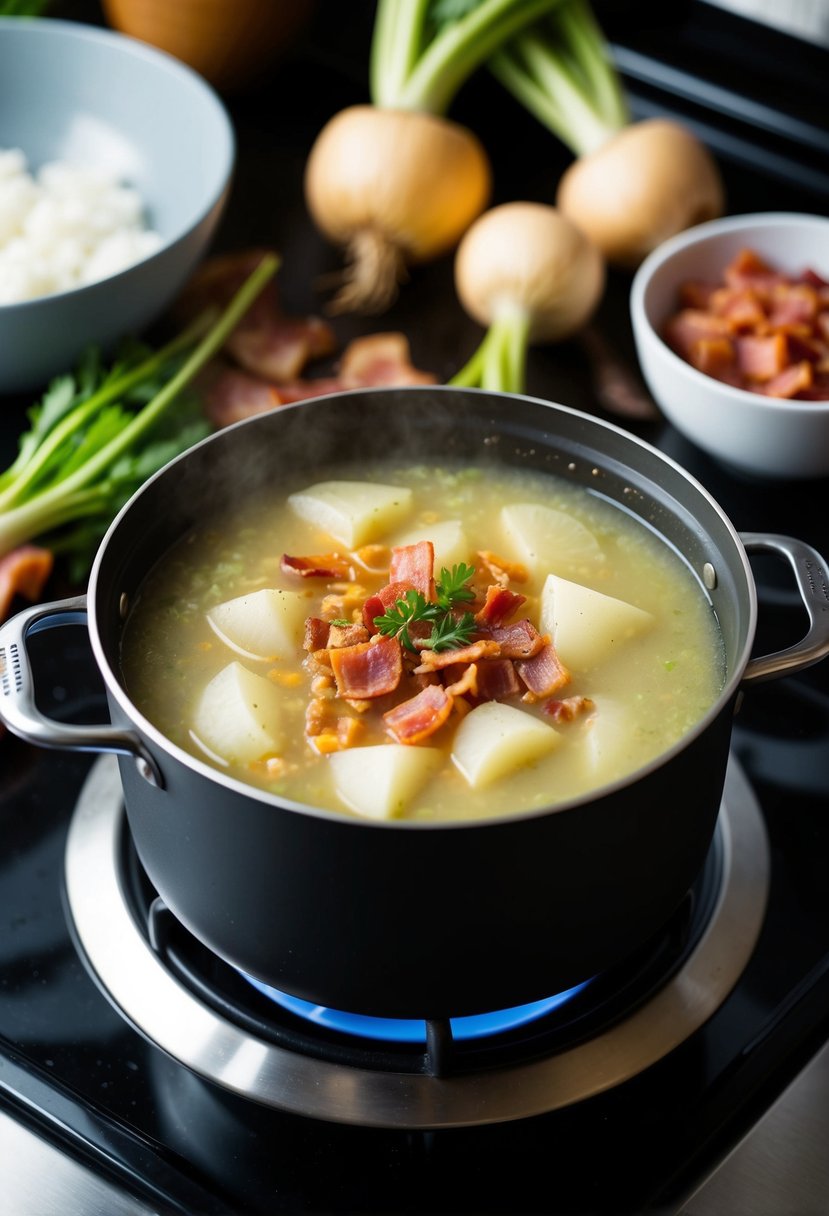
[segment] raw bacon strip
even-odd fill
[[[395,637],[379,637],[369,642],[331,650],[330,658],[339,696],[352,700],[371,699],[394,691],[400,682],[402,671],[401,646]]]
[[[481,658],[495,657],[500,654],[500,645],[492,639],[481,639],[467,646],[439,652],[429,649],[425,649],[420,652],[420,665],[413,670],[417,672],[426,672],[438,670],[451,666],[456,663],[467,663],[476,662]]]
[[[435,733],[446,721],[451,714],[453,699],[441,685],[435,684],[426,687],[414,697],[398,705],[383,715],[384,720],[388,729],[401,744],[416,744]]]
[[[348,560],[336,554],[330,554],[307,556],[293,556],[283,553],[280,563],[281,568],[285,573],[305,578],[320,578],[346,580],[353,576],[353,568]]]
[[[23,545],[0,558],[0,621],[4,620],[8,614],[16,596],[21,596],[31,602],[38,600],[52,571],[54,560],[53,554],[49,550],[32,545]]]
[[[499,626],[522,605],[526,602],[526,597],[511,591],[507,588],[497,585],[492,585],[487,589],[485,602],[481,608],[475,615],[476,622],[489,626]]]
[[[552,643],[548,642],[541,650],[530,659],[518,661],[516,665],[517,671],[533,698],[548,697],[570,682],[571,676],[559,659]]]
[[[433,576],[434,564],[434,547],[432,541],[422,541],[411,545],[392,547],[389,573],[389,585],[401,585],[419,592],[428,601],[435,601],[435,585]]]
[[[528,619],[524,618],[506,625],[488,628],[484,635],[498,643],[500,657],[515,659],[529,658],[538,653],[549,641],[549,636],[540,634]]]
[[[550,700],[544,704],[543,711],[550,716],[558,723],[570,722],[583,713],[592,711],[595,707],[595,703],[588,697],[579,695],[557,700]]]
[[[284,403],[275,386],[237,369],[215,366],[200,381],[203,393],[204,411],[209,421],[217,428],[223,428],[248,417],[271,410]]]
[[[404,334],[396,332],[367,335],[353,340],[346,347],[339,364],[339,377],[344,388],[376,386],[397,386],[436,383],[436,375],[416,369],[412,364],[409,343]]]

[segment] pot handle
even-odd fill
[[[763,552],[776,554],[785,558],[792,568],[800,595],[809,618],[809,629],[800,641],[785,649],[749,660],[743,675],[742,684],[756,683],[803,670],[829,655],[829,578],[825,561],[817,551],[802,541],[783,535],[752,533],[740,533],[741,539],[747,552]]]
[[[44,715],[36,706],[34,686],[26,643],[29,636],[61,625],[84,624],[88,620],[86,595],[50,603],[35,605],[22,611],[0,626],[0,718],[14,734],[40,747],[79,751],[119,753],[133,757],[142,776],[153,785],[162,786],[162,779],[156,763],[136,734],[109,724],[87,725],[61,723]]]

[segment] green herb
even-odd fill
[[[36,17],[42,14],[51,4],[51,0],[0,0],[0,17]]]
[[[220,315],[210,309],[162,349],[154,352],[133,342],[109,370],[102,368],[96,352],[86,354],[75,373],[53,380],[40,403],[29,412],[30,430],[20,439],[18,457],[0,477],[0,556],[33,539],[41,539],[57,552],[71,556],[74,578],[87,568],[95,548],[114,515],[148,477],[208,433],[195,396],[183,391],[222,345],[277,268],[278,258],[266,255]]]
[[[347,618],[335,618],[330,621],[330,624],[334,626],[344,628],[350,626],[353,622]]]
[[[450,570],[442,567],[440,580],[436,584],[436,602],[428,601],[421,592],[410,589],[381,615],[374,618],[374,623],[379,632],[387,636],[397,636],[405,648],[413,652],[425,648],[440,651],[468,645],[475,627],[473,613],[467,612],[459,619],[453,615],[452,608],[459,603],[474,600],[474,592],[466,585],[474,575],[474,569],[461,562]],[[432,623],[430,636],[418,640],[418,647],[413,643],[408,627],[417,622]]]

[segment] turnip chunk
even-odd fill
[[[606,783],[631,770],[631,753],[634,741],[631,713],[621,704],[598,694],[594,698],[596,708],[580,726],[580,742],[576,745],[581,748],[586,771],[592,782]]]
[[[248,763],[279,752],[283,739],[280,705],[280,691],[269,680],[250,671],[237,661],[233,661],[220,671],[206,686],[197,704],[193,718],[193,734],[197,741],[217,757],[228,762]]]
[[[441,764],[443,754],[439,749],[390,743],[352,749],[334,753],[329,758],[337,793],[346,805],[359,814],[375,819],[393,819],[401,816],[409,804]]]
[[[308,597],[302,593],[266,588],[217,605],[207,613],[208,622],[223,642],[243,657],[262,660],[271,660],[293,655],[302,644],[305,620],[310,613]]]
[[[501,525],[511,549],[510,555],[521,561],[534,573],[549,571],[571,571],[605,560],[600,544],[592,532],[574,517],[550,507],[535,503],[515,503],[503,507],[501,513]]]
[[[573,671],[583,672],[599,666],[629,641],[653,626],[655,619],[651,613],[628,603],[552,574],[546,580],[541,594],[540,631],[551,635],[558,655],[564,665]]]
[[[342,545],[353,548],[378,540],[404,521],[411,511],[412,491],[408,488],[368,482],[330,481],[316,484],[289,496],[288,501],[293,512],[306,522],[317,527]]]
[[[561,742],[561,736],[556,730],[525,711],[494,701],[479,705],[464,717],[456,732],[452,753],[453,762],[473,788],[482,788],[510,774],[549,753]]]
[[[461,522],[457,520],[446,520],[408,530],[405,534],[393,539],[392,544],[396,546],[408,546],[424,540],[432,541],[434,549],[434,569],[436,578],[440,576],[441,569],[445,566],[450,572],[453,566],[469,560],[470,548]]]

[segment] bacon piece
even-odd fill
[[[718,289],[716,284],[703,280],[691,279],[683,282],[680,286],[678,295],[680,306],[687,309],[700,310],[707,310],[711,305],[712,297]]]
[[[333,649],[365,643],[370,640],[369,632],[362,623],[353,623],[346,626],[331,624],[327,644],[327,649]]]
[[[348,699],[371,699],[394,691],[400,682],[402,671],[402,660],[400,644],[396,638],[379,636],[368,642],[331,650],[330,657],[339,696]]]
[[[519,693],[521,689],[513,660],[496,658],[483,660],[477,664],[477,683],[476,696],[479,701],[492,700],[504,700]]]
[[[463,695],[470,694],[473,698],[477,696],[478,680],[478,663],[465,664],[458,664],[445,668],[443,673],[445,681],[444,686],[448,694],[453,697],[459,697]]]
[[[772,294],[772,306],[768,322],[774,326],[786,326],[805,322],[809,327],[815,321],[819,308],[819,297],[815,288],[806,284],[791,284],[781,283],[776,286]]]
[[[781,333],[764,336],[749,335],[738,337],[736,341],[737,361],[740,371],[751,380],[768,381],[780,373],[787,364],[787,344],[785,336]]]
[[[303,647],[309,654],[327,648],[330,629],[330,623],[318,617],[310,617],[305,619],[305,627]]]
[[[438,670],[451,666],[456,663],[465,663],[476,662],[481,658],[495,657],[500,654],[500,645],[492,639],[481,639],[466,646],[439,652],[429,649],[425,649],[420,652],[420,665],[413,670],[417,672],[426,672]]]
[[[389,583],[376,592],[367,597],[363,605],[362,614],[363,623],[372,635],[377,632],[375,618],[384,615],[389,608],[396,603],[398,599],[403,599],[410,588],[407,583]]]
[[[497,585],[491,585],[487,590],[484,604],[475,615],[476,622],[489,626],[499,626],[522,605],[526,602],[526,597],[511,591],[507,588]]]
[[[441,685],[435,684],[426,687],[414,697],[398,705],[383,715],[384,720],[389,731],[401,744],[416,744],[435,733],[447,720],[452,711],[453,699]]]
[[[527,687],[531,700],[550,696],[571,681],[571,675],[561,662],[551,642],[547,642],[545,646],[529,659],[516,662],[517,672]]]
[[[339,364],[339,377],[344,388],[379,386],[397,386],[436,383],[436,375],[416,369],[411,362],[410,345],[405,335],[398,332],[387,332],[362,336],[351,341],[345,349]]]
[[[0,559],[0,621],[4,620],[9,613],[15,598],[19,596],[33,603],[39,599],[53,568],[54,560],[53,554],[47,549],[32,545],[23,545],[11,551]]]
[[[731,332],[727,319],[699,310],[683,309],[668,320],[664,328],[664,337],[669,346],[684,359],[689,360],[696,343],[704,339],[728,338]]]
[[[724,382],[738,385],[742,382],[736,366],[734,342],[726,338],[716,338],[712,339],[701,339],[694,343],[687,359],[696,369]]]
[[[493,627],[480,631],[499,644],[499,657],[515,659],[529,658],[538,653],[549,640],[549,636],[540,634],[528,619],[522,618],[518,621],[505,625]]]
[[[763,386],[761,391],[766,395],[777,398],[790,399],[811,388],[813,384],[813,368],[811,363],[807,361],[802,361],[786,368]]]
[[[749,287],[739,288],[726,288],[718,288],[711,297],[709,305],[711,311],[727,319],[731,331],[753,329],[765,323],[766,315],[763,305],[756,292]]]
[[[589,698],[581,695],[577,695],[558,700],[552,699],[546,702],[542,708],[544,713],[552,717],[555,722],[560,723],[570,722],[583,713],[590,712],[595,708],[595,703]]]
[[[527,581],[529,576],[526,566],[521,563],[511,561],[500,556],[489,550],[478,550],[477,556],[485,567],[490,576],[498,585],[503,586],[510,581],[523,583]]]
[[[209,374],[199,378],[202,389],[204,411],[209,421],[217,428],[223,428],[250,416],[266,412],[284,404],[275,386],[237,369],[213,365]]]
[[[392,548],[389,576],[389,585],[401,585],[419,592],[428,601],[435,600],[435,585],[433,576],[434,564],[434,547],[431,541],[426,540],[405,546],[396,546]]]
[[[307,556],[294,556],[283,554],[280,561],[280,566],[283,572],[303,578],[320,578],[346,580],[353,577],[353,569],[349,561],[337,554],[330,554]]]

